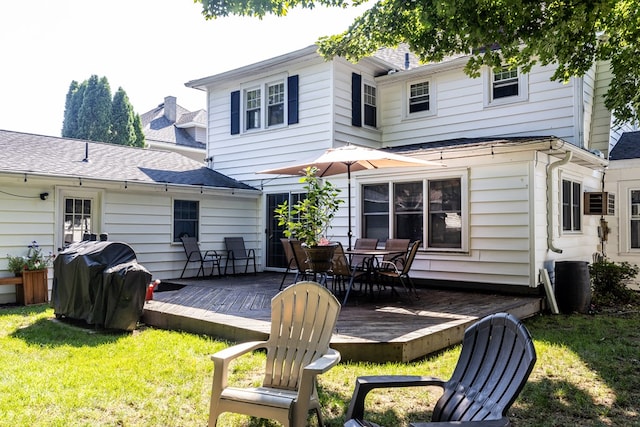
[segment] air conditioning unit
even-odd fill
[[[607,192],[584,192],[584,215],[615,215],[615,195]]]

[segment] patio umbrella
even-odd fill
[[[435,162],[422,160],[364,147],[349,144],[345,146],[329,149],[316,159],[304,163],[257,172],[263,174],[276,174],[303,175],[305,168],[314,166],[318,169],[317,176],[322,177],[347,173],[348,185],[348,247],[351,251],[352,230],[351,225],[351,172],[364,170],[394,167],[400,167],[437,166],[441,167],[445,165]]]

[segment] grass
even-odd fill
[[[48,306],[0,308],[0,426],[205,426],[207,420],[212,371],[212,363],[208,356],[229,344],[209,337],[142,327],[132,333],[105,333],[57,321]],[[591,315],[541,315],[524,321],[534,338],[538,356],[538,362],[527,384],[509,413],[514,426],[640,426],[640,306],[629,306],[619,310]],[[419,374],[449,378],[461,348],[455,347],[424,359],[406,364],[342,363],[319,378],[325,422],[330,426],[341,426],[356,376],[376,374]],[[438,389],[379,390],[368,398],[369,419],[390,426],[407,425],[409,420],[428,419],[430,409],[438,396]],[[264,356],[259,352],[236,363],[231,381],[256,384],[260,381],[260,371]],[[233,414],[223,414],[219,426],[277,426],[275,422],[256,420]]]

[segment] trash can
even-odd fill
[[[556,298],[559,310],[564,313],[571,313],[575,312],[582,313],[588,313],[591,300],[591,287],[590,278],[587,261],[560,261],[555,263],[555,278],[554,285]]]
[[[107,329],[118,329],[130,331],[134,329],[143,312],[147,287],[151,279],[151,275],[142,265],[138,264],[135,253],[127,243],[89,240],[73,244],[59,253],[54,262],[54,276],[52,292],[52,303],[56,317],[64,317],[86,321],[88,324]]]

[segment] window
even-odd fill
[[[245,110],[245,130],[258,129],[260,128],[261,104],[261,96],[260,89],[254,89],[252,90],[245,91],[245,99],[246,103]]]
[[[64,246],[68,245],[72,243],[82,241],[85,234],[90,234],[95,233],[93,221],[93,200],[88,198],[84,198],[64,197],[64,222],[63,226]]]
[[[284,125],[285,123],[289,125],[298,123],[299,105],[299,98],[298,93],[299,83],[298,74],[278,80],[259,83],[253,83],[245,89],[231,92],[230,105],[230,131],[232,135],[240,134],[241,130],[245,132],[255,130],[265,129]]]
[[[284,123],[284,110],[285,92],[284,88],[285,86],[283,82],[275,84],[267,86],[268,95],[267,110],[267,126],[280,125]]]
[[[180,238],[186,236],[199,238],[199,201],[179,200],[174,200],[173,223],[173,242],[180,242]]]
[[[429,81],[411,84],[409,88],[409,113],[412,114],[416,113],[430,110],[430,100]]]
[[[563,231],[581,231],[581,184],[579,183],[568,180],[562,180],[562,225]]]
[[[389,237],[389,188],[388,184],[363,185],[363,236],[370,238],[376,238],[381,241],[386,241]]]
[[[428,209],[429,215],[428,246],[438,248],[460,248],[462,240],[462,202],[461,183],[460,179],[447,179],[445,180],[439,180],[429,181],[429,202]]]
[[[364,84],[363,98],[364,106],[364,124],[368,126],[375,127],[377,126],[377,119],[376,96],[376,88],[370,85]]]
[[[631,190],[630,195],[630,239],[630,249],[640,249],[640,190]]]
[[[394,221],[395,225],[394,238],[408,238],[412,240],[423,240],[423,184],[420,180],[419,182],[407,182],[394,184]]]
[[[485,69],[484,88],[484,103],[485,107],[508,104],[518,102],[526,101],[528,98],[528,75],[521,73],[519,69],[511,69],[505,66],[497,70]]]
[[[493,74],[493,84],[492,82],[493,99],[496,99],[513,96],[518,96],[519,92],[518,73],[517,69],[511,70],[503,66],[502,70]]]
[[[443,250],[464,250],[463,237],[464,230],[463,191],[463,177],[393,183],[390,201],[389,184],[367,184],[362,186],[363,202],[362,237],[374,238],[383,241],[390,237],[425,241],[427,248]]]

